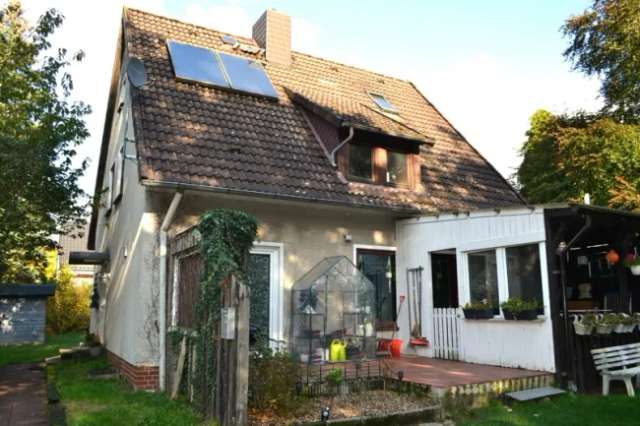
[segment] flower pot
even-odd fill
[[[613,330],[613,325],[607,324],[600,324],[596,325],[596,332],[599,334],[610,334]]]
[[[477,317],[477,309],[463,308],[463,312],[465,319],[476,319]]]
[[[521,320],[533,320],[537,319],[537,310],[533,309],[529,309],[531,310],[526,310],[515,313],[516,319]]]
[[[494,310],[492,309],[478,309],[476,312],[476,319],[490,319],[494,317]]]
[[[640,265],[632,265],[630,268],[632,274],[636,276],[640,275]]]
[[[515,313],[507,309],[503,309],[503,315],[505,320],[515,320],[516,318],[516,317]]]
[[[574,328],[576,335],[591,335],[593,331],[594,327],[592,324],[583,324],[579,322],[574,322]]]
[[[613,331],[616,333],[626,333],[627,327],[626,325],[622,324],[616,324],[614,327]]]

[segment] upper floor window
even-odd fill
[[[349,146],[349,173],[350,177],[359,179],[372,180],[373,168],[372,153],[372,149],[370,146],[353,144]]]
[[[393,151],[380,147],[373,147],[369,145],[361,144],[351,144],[347,146],[349,150],[348,170],[348,174],[351,179],[358,180],[363,180],[379,184],[384,184],[402,186],[408,186],[410,181],[409,174],[409,159],[407,154],[403,152]]]
[[[384,95],[374,93],[370,93],[370,95],[373,100],[379,108],[386,112],[389,112],[395,114],[399,114],[397,109]]]
[[[408,185],[408,178],[407,155],[399,152],[387,151],[387,160],[386,181],[391,184],[398,185]]]

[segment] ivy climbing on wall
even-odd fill
[[[192,385],[193,392],[192,399],[197,408],[210,417],[214,411],[215,404],[217,368],[217,340],[220,326],[219,322],[222,305],[222,284],[233,275],[242,282],[247,282],[247,269],[249,258],[249,252],[257,235],[257,220],[251,215],[241,211],[225,209],[215,209],[202,215],[198,227],[200,235],[200,252],[203,262],[203,271],[201,279],[198,300],[195,310],[195,322],[192,330],[174,330],[170,340],[175,343],[184,338],[189,341],[190,353],[195,353],[189,362],[193,364],[192,381],[188,380]]]

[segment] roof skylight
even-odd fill
[[[229,54],[211,49],[178,42],[170,39],[167,43],[175,74],[177,79],[229,89],[277,99],[278,95],[268,76],[260,63],[249,58]]]
[[[390,101],[386,99],[383,95],[374,93],[370,93],[370,95],[373,100],[379,108],[386,112],[395,113],[393,114],[398,114],[398,110],[397,109]]]

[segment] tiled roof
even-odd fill
[[[225,51],[233,49],[221,41],[220,32],[132,9],[126,9],[125,40],[129,55],[141,58],[147,67],[149,84],[133,93],[133,109],[141,176],[145,180],[204,186],[265,195],[409,210],[459,210],[522,204],[522,200],[486,160],[482,158],[410,82],[295,52],[290,67],[262,61],[279,95],[279,102],[175,80],[165,41],[172,39]],[[301,111],[291,98],[291,94],[298,94],[327,110],[344,121],[407,138],[432,142],[421,146],[421,177],[425,192],[359,183],[345,183],[331,164]],[[377,110],[368,92],[381,93],[397,107],[401,118],[397,119]],[[256,45],[253,40],[237,36],[241,43]],[[259,54],[243,54],[261,60]]]

